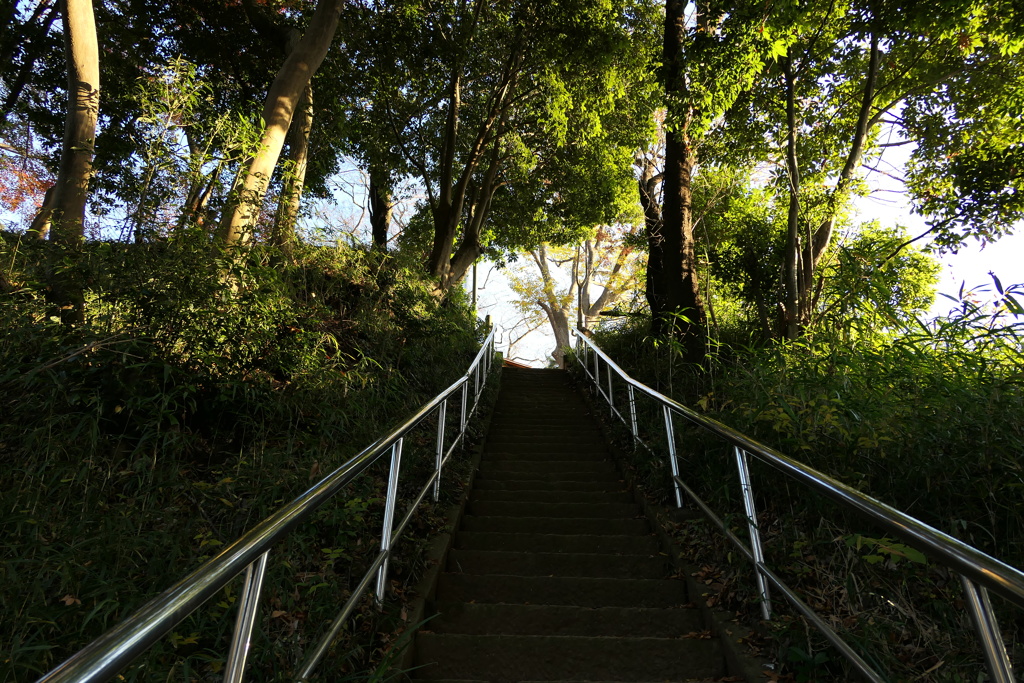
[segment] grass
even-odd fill
[[[71,330],[57,323],[41,283],[50,258],[43,245],[26,245],[9,238],[0,255],[16,291],[0,300],[0,411],[0,457],[5,465],[0,476],[0,653],[0,682],[35,678],[109,628],[366,445],[465,371],[480,341],[464,301],[439,301],[402,260],[355,249],[307,249],[290,265],[275,264],[272,254],[255,251],[242,261],[230,260],[231,276],[203,245],[176,243],[134,247],[118,244],[88,244],[81,267],[87,290],[88,323]],[[273,551],[263,596],[264,613],[253,645],[255,679],[287,679],[305,650],[332,618],[379,544],[385,464],[379,464]],[[127,680],[205,680],[221,671],[240,578],[123,674]],[[401,620],[366,603],[361,605],[327,665],[340,675],[358,677],[391,647]],[[434,423],[428,420],[407,440],[403,466],[411,481],[422,482],[433,464]],[[416,541],[391,562],[391,592],[401,598],[417,572]],[[438,527],[446,500],[423,507],[411,526],[417,535]]]
[[[981,549],[1017,567],[1024,566],[1024,508],[1020,494],[1024,484],[1024,398],[1019,327],[961,315],[890,338],[852,339],[808,338],[801,342],[754,348],[721,348],[713,363],[699,369],[670,366],[665,349],[653,348],[640,329],[600,334],[598,344],[634,376],[737,429]],[[894,680],[975,681],[982,661],[964,605],[958,577],[857,516],[840,509],[756,460],[752,467],[760,526],[769,564],[866,657]],[[732,450],[679,420],[676,425],[683,477],[746,539],[746,525]],[[673,530],[720,591],[718,601],[727,608],[743,608],[757,618],[751,568],[704,521],[682,522]],[[775,657],[794,680],[843,680],[851,674],[842,658],[792,614],[779,595],[774,602],[781,613],[773,622]],[[650,496],[668,505],[672,493],[663,449],[664,431],[660,411],[641,403],[641,429],[661,450],[655,457],[637,450],[635,465]],[[994,599],[1010,652],[1020,663],[1023,615]]]

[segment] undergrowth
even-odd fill
[[[62,325],[47,298],[46,273],[70,265],[48,244],[30,244],[8,234],[0,250],[7,292],[0,296],[0,459],[4,464],[0,478],[0,682],[34,679],[95,638],[364,447],[465,372],[481,339],[470,311],[457,294],[443,301],[397,257],[354,248],[304,248],[285,264],[270,251],[214,257],[206,243],[90,243],[72,265],[86,289],[87,323],[72,328]],[[263,598],[264,614],[253,640],[253,678],[267,681],[287,678],[336,614],[378,546],[386,463],[379,463],[271,552]],[[222,670],[240,579],[124,673],[126,680],[208,680]],[[326,665],[336,678],[360,675],[394,643],[402,618],[380,614],[368,599],[358,610]],[[407,439],[403,465],[404,496],[419,488],[432,467],[437,418],[431,418]],[[420,562],[414,550],[391,561],[391,593],[402,597]],[[452,477],[439,504],[427,504],[412,523],[413,531],[437,527],[452,495]]]
[[[667,361],[672,350],[654,346],[641,326],[598,333],[597,343],[637,379],[766,444],[1017,567],[1024,567],[1024,400],[1021,325],[992,319],[965,305],[960,314],[890,336],[863,337],[808,335],[804,340],[756,347],[721,346],[707,367],[695,368]],[[963,600],[959,577],[855,514],[845,511],[753,458],[750,465],[767,562],[867,660],[895,681],[983,681],[984,665]],[[748,537],[733,448],[678,418],[675,423],[682,475],[742,539]],[[719,591],[713,602],[759,616],[751,566],[707,523],[700,520],[679,523],[674,531],[701,568],[701,579]],[[782,595],[774,594],[774,656],[782,665],[783,678],[801,681],[846,680],[854,675],[842,657],[792,612]],[[637,449],[634,463],[650,496],[665,504],[674,504],[665,451],[664,421],[659,407],[638,401],[641,432],[657,453]],[[1023,662],[1024,615],[993,597],[1012,659]],[[625,390],[615,400],[625,406]]]

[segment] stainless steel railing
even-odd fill
[[[984,654],[991,681],[995,683],[1012,683],[1015,679],[988,592],[993,590],[1019,608],[1024,608],[1024,573],[908,515],[748,437],[717,421],[700,414],[630,377],[591,340],[575,328],[576,359],[600,396],[607,402],[611,413],[628,426],[636,443],[651,449],[639,436],[636,405],[637,393],[652,400],[662,407],[669,464],[677,506],[682,507],[684,493],[754,566],[762,613],[765,619],[771,618],[770,586],[778,591],[847,658],[866,680],[881,683],[887,680],[874,669],[766,565],[761,543],[748,461],[753,457],[805,485],[813,491],[848,509],[861,513],[903,541],[959,574],[964,591],[966,605]],[[745,544],[681,477],[674,433],[675,416],[681,417],[733,446],[746,514],[750,545]],[[626,406],[615,405],[615,378],[626,387]],[[629,411],[625,417],[620,407]]]
[[[442,469],[465,434],[467,423],[478,405],[494,355],[494,333],[492,329],[466,373],[399,426],[349,460],[282,509],[270,516],[185,578],[156,597],[118,625],[39,679],[40,683],[107,681],[214,595],[244,570],[245,578],[223,680],[233,683],[242,681],[251,639],[257,617],[261,587],[271,547],[386,453],[390,453],[390,467],[380,552],[319,643],[307,656],[296,677],[301,681],[308,679],[370,585],[376,577],[376,600],[382,602],[387,578],[388,562],[394,542],[400,537],[420,503],[432,491],[437,500]],[[434,471],[397,526],[393,524],[404,436],[435,411],[438,416]],[[459,393],[459,433],[449,440],[445,435],[449,400]]]

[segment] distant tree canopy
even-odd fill
[[[37,235],[73,249],[91,224],[140,243],[196,232],[233,251],[264,242],[287,254],[296,240],[296,225],[308,198],[331,199],[330,180],[346,159],[363,170],[371,239],[381,249],[417,250],[440,295],[459,283],[476,260],[557,245],[585,244],[597,225],[637,225],[635,245],[646,252],[645,296],[655,334],[674,336],[699,360],[709,322],[700,280],[706,276],[750,295],[759,329],[794,338],[820,319],[831,266],[843,259],[834,240],[851,198],[866,191],[864,179],[891,146],[908,146],[905,192],[939,248],[955,248],[966,239],[995,240],[1024,216],[1024,19],[1013,0],[943,4],[865,1],[776,3],[658,0],[360,0],[253,0],[156,3],[149,0],[10,2],[0,14],[0,149],[4,207],[18,213]],[[735,251],[721,252],[730,265],[701,261],[718,248],[698,227],[735,221],[698,197],[700,178],[761,168],[757,181],[727,205],[749,204],[749,241],[765,251],[740,273]],[[391,222],[396,189],[411,182],[421,200],[398,240]],[[72,310],[82,306],[76,283],[53,281]],[[885,226],[858,239],[895,235]]]

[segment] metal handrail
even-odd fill
[[[960,575],[969,612],[983,650],[992,682],[1011,683],[1015,680],[996,617],[989,602],[988,591],[994,591],[1019,608],[1024,608],[1024,572],[763,444],[715,420],[693,410],[630,377],[586,335],[574,328],[573,332],[577,340],[575,356],[585,373],[594,383],[597,392],[609,405],[610,412],[630,428],[634,441],[651,450],[639,437],[636,414],[636,391],[662,405],[670,464],[677,506],[682,507],[684,492],[754,565],[763,616],[770,619],[771,607],[768,584],[779,590],[869,681],[885,681],[787,585],[766,566],[761,546],[747,458],[752,456],[844,507],[865,515],[886,530]],[[750,547],[743,543],[699,496],[681,479],[675,443],[673,415],[678,415],[731,444],[734,449],[747,518]],[[614,403],[613,373],[627,386],[629,409],[628,420]],[[601,362],[605,370],[605,378],[601,377]]]
[[[381,550],[325,635],[303,663],[298,680],[306,680],[326,652],[376,575],[378,602],[382,602],[390,550],[431,488],[437,500],[441,471],[463,437],[470,417],[475,412],[493,362],[495,333],[492,328],[465,374],[396,428],[353,457],[286,506],[258,524],[206,563],[140,608],[136,612],[39,679],[39,683],[107,681],[245,570],[246,580],[240,597],[236,624],[225,667],[224,680],[233,683],[242,681],[254,623],[258,615],[258,602],[269,551],[276,541],[289,533],[329,499],[365,471],[385,453],[390,451],[391,459]],[[397,527],[392,526],[404,436],[435,410],[439,413],[435,470]],[[461,391],[459,432],[446,448],[445,425],[449,398]],[[469,390],[474,394],[469,405]]]

